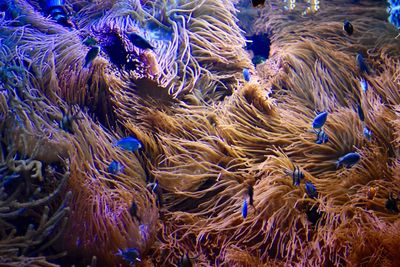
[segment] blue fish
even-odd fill
[[[72,114],[72,112],[71,111],[67,111],[65,114],[63,111],[63,116],[60,122],[59,123],[59,127],[63,130],[71,134],[73,134],[73,122],[77,120],[82,119],[82,117],[78,117],[76,114]]]
[[[336,161],[336,165],[337,169],[340,165],[343,165],[347,167],[345,168],[349,168],[356,164],[361,158],[360,154],[353,152],[351,152],[342,157],[341,156],[337,162]]]
[[[90,47],[98,44],[98,41],[96,40],[97,39],[91,36],[88,36],[81,42],[85,45]]]
[[[318,192],[317,192],[316,188],[311,181],[307,181],[305,184],[305,189],[308,196],[313,199],[317,197],[318,196]]]
[[[152,189],[150,190],[154,192],[157,192],[155,191],[159,189],[159,185],[157,179],[155,182],[151,183],[150,183],[146,186]]]
[[[248,189],[247,187],[249,199],[249,204],[254,207],[253,201],[254,203],[253,198],[254,194],[254,190],[252,185],[248,185]]]
[[[87,68],[98,55],[100,51],[100,47],[98,46],[93,46],[87,53],[85,59],[85,64],[84,62],[83,68]]]
[[[361,53],[357,53],[356,57],[356,61],[358,68],[361,73],[365,73],[369,74],[370,73],[369,70],[368,66],[367,66],[363,56]]]
[[[245,197],[243,204],[242,211],[242,215],[244,219],[247,217],[247,211],[248,209],[247,200]]]
[[[149,36],[150,34],[151,39],[155,39],[161,41],[171,41],[173,36],[173,31],[171,28],[167,27],[164,25],[153,20],[149,20],[151,21],[147,21],[145,25],[146,30],[149,31]]]
[[[363,134],[365,138],[367,138],[368,141],[370,141],[372,137],[372,132],[366,125],[363,130]]]
[[[317,132],[317,137],[316,144],[323,144],[329,141],[329,138],[327,134],[321,129]]]
[[[319,113],[314,119],[312,123],[312,127],[315,129],[317,129],[322,128],[325,123],[327,119],[328,113],[326,110],[325,112]]]
[[[187,253],[183,255],[182,256],[178,264],[178,267],[192,267],[193,265],[191,259],[188,255]]]
[[[147,188],[151,188],[151,191],[155,193],[156,197],[156,201],[159,206],[162,206],[163,202],[162,192],[162,188],[159,185],[158,181],[156,179],[156,181],[147,185]]]
[[[245,81],[249,82],[250,80],[250,74],[249,69],[245,68],[243,70],[243,74]]]
[[[256,65],[264,63],[266,60],[266,58],[262,56],[258,55],[257,55],[253,57],[252,62],[255,66]]]
[[[1,184],[0,182],[0,187],[6,187],[10,184],[17,180],[19,180],[23,178],[18,174],[14,174],[14,173],[10,175],[1,175],[0,178]]]
[[[265,0],[252,0],[253,7],[257,7],[259,6],[263,7],[265,3]]]
[[[363,91],[363,92],[367,92],[368,88],[368,84],[366,80],[363,78],[361,78],[360,83],[361,87]]]
[[[124,260],[130,264],[134,264],[141,261],[140,256],[140,252],[135,248],[128,248],[124,250],[119,249],[117,254],[115,255],[121,256],[123,259]]]
[[[112,174],[118,174],[118,173],[123,171],[124,167],[120,162],[113,160],[115,161],[112,161],[108,167],[108,172]]]
[[[295,186],[299,186],[301,181],[305,177],[303,172],[302,172],[298,166],[295,166],[293,171],[292,173],[292,177],[293,185]]]
[[[139,232],[143,240],[146,241],[149,239],[149,234],[150,236],[148,226],[144,224],[141,224],[139,227]]]
[[[388,198],[385,204],[386,208],[390,211],[394,213],[398,213],[399,211],[397,203],[398,199],[393,197],[393,195],[394,194],[390,193]]]
[[[362,108],[360,104],[358,104],[357,107],[357,112],[359,117],[362,122],[364,122],[365,118],[365,116]]]
[[[354,30],[353,26],[350,22],[350,21],[346,19],[345,21],[344,19],[343,29],[348,35],[352,35],[352,34]]]
[[[137,47],[141,49],[147,49],[154,50],[154,47],[145,39],[141,36],[136,33],[132,32],[130,33],[127,34],[127,35],[132,44]]]
[[[132,201],[131,207],[129,208],[129,212],[132,217],[132,218],[136,218],[138,221],[139,222],[141,221],[139,216],[137,215],[138,211],[138,207],[136,203],[134,202],[136,201]]]
[[[121,139],[116,142],[115,141],[115,145],[123,149],[128,151],[135,152],[139,150],[142,146],[142,145],[139,140],[133,137],[127,137]]]

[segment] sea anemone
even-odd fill
[[[392,37],[395,30],[388,22],[384,4],[368,1],[358,5],[341,0],[316,7],[318,1],[310,1],[310,9],[301,3],[284,8],[285,4],[277,0],[258,8],[256,18],[251,18],[240,1],[218,0],[175,1],[61,1],[56,11],[37,0],[7,0],[0,3],[0,88],[0,128],[2,136],[0,155],[0,225],[4,226],[0,234],[0,262],[8,266],[14,264],[38,266],[42,264],[120,266],[172,266],[184,261],[190,261],[202,266],[302,266],[394,264],[399,261],[396,245],[399,225],[397,200],[400,187],[399,167],[400,59],[399,41]],[[371,72],[360,74],[355,55],[362,55]],[[321,111],[329,115],[317,132],[312,122]],[[351,37],[342,30],[344,19],[355,25]],[[253,66],[251,58],[261,51],[264,59]],[[129,149],[121,145],[121,140],[134,140],[136,145]],[[316,142],[317,137],[322,131],[329,137],[327,142]],[[348,154],[357,155],[357,162],[342,162]],[[359,80],[367,81],[369,90],[363,90]],[[239,6],[245,21],[237,22]],[[29,221],[19,222],[25,212],[29,213]],[[246,46],[246,36],[258,42]],[[243,77],[243,68],[248,70],[250,77]],[[371,131],[367,138],[364,131],[366,127]]]

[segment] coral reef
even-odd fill
[[[131,266],[173,266],[191,261],[195,266],[379,266],[395,266],[400,260],[398,251],[399,233],[398,201],[400,189],[399,169],[400,119],[400,41],[395,39],[397,29],[388,23],[385,3],[374,1],[351,2],[343,0],[321,1],[270,1],[255,10],[243,1],[217,0],[173,1],[165,0],[67,1],[55,9],[46,0],[6,0],[0,2],[0,130],[2,134],[0,160],[0,265],[9,266]],[[311,126],[315,116],[325,110],[328,119],[318,127]],[[361,161],[343,163],[345,154],[357,152]],[[342,29],[344,20],[351,21],[355,31],[350,35]],[[246,37],[257,41],[252,45],[246,45]],[[326,134],[326,141],[317,142],[321,133]],[[371,71],[364,73],[360,61]],[[263,51],[262,60],[253,59]],[[121,141],[137,143],[121,146]],[[250,75],[242,77],[245,67]]]

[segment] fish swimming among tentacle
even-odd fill
[[[245,68],[243,70],[243,76],[245,80],[245,81],[249,82],[250,80],[250,74],[249,69]]]
[[[360,85],[362,89],[363,92],[367,92],[368,90],[368,81],[367,83],[366,79],[362,78],[360,80]]]
[[[139,232],[141,237],[143,241],[148,241],[149,239],[150,234],[149,233],[149,227],[147,225],[143,224],[142,223],[139,227]]]
[[[346,19],[345,21],[344,19],[343,28],[343,29],[348,35],[352,35],[354,30],[353,26],[350,22],[350,21]]]
[[[388,198],[385,204],[385,207],[390,211],[394,213],[398,213],[399,211],[397,204],[398,199],[393,197],[393,195],[394,194],[390,193]]]
[[[127,262],[131,265],[141,261],[140,254],[139,250],[135,248],[128,248],[124,250],[119,249],[116,255],[120,256]]]
[[[306,212],[307,218],[312,224],[312,225],[316,225],[321,218],[322,218],[323,214],[323,212],[322,211],[318,211],[318,207],[314,205],[314,206],[308,208]]]
[[[127,35],[132,44],[137,47],[143,49],[147,49],[154,50],[154,47],[145,39],[141,36],[134,32],[130,32],[132,33],[128,33]]]
[[[357,107],[357,112],[359,117],[362,122],[364,122],[365,118],[365,116],[362,108],[360,104],[358,104]]]
[[[315,186],[314,185],[311,181],[306,181],[305,185],[305,189],[307,194],[310,198],[315,199],[317,196],[318,198],[318,193]]]
[[[147,184],[147,188],[150,188],[152,192],[156,195],[156,201],[160,208],[163,204],[162,189],[159,185],[158,181],[156,180],[155,182]]]
[[[369,68],[368,67],[362,54],[361,53],[357,53],[356,57],[356,61],[357,65],[358,68],[361,73],[365,73],[370,74]]]
[[[302,179],[304,179],[305,176],[303,172],[302,172],[298,166],[294,166],[294,168],[292,172],[292,177],[293,185],[295,186],[299,186]]]
[[[83,119],[75,114],[71,114],[73,113],[70,111],[66,111],[68,112],[64,113],[62,118],[60,122],[59,123],[59,127],[63,130],[71,134],[73,134],[73,122],[80,119]]]
[[[245,198],[244,198],[242,210],[242,217],[245,219],[247,216],[248,207],[247,203],[247,199]]]
[[[100,51],[100,46],[94,45],[96,46],[92,46],[90,50],[87,53],[85,58],[85,62],[83,66],[83,68],[87,68],[98,55]]]
[[[187,253],[185,253],[185,254],[181,256],[180,261],[179,259],[178,267],[192,267],[193,265],[193,264],[190,257],[189,257]]]
[[[314,130],[317,129],[319,129],[323,127],[327,119],[328,113],[329,112],[325,111],[318,114],[314,119],[312,123],[312,126]]]
[[[336,168],[337,168],[341,165],[343,165],[347,167],[345,168],[349,168],[356,164],[361,158],[360,154],[359,154],[355,152],[351,152],[339,158],[337,162],[336,163]]]
[[[98,42],[95,37],[91,36],[88,36],[81,42],[85,45],[91,47],[98,44]]]
[[[138,221],[139,222],[141,221],[138,215],[137,216],[138,208],[138,207],[136,203],[134,202],[136,201],[132,201],[131,207],[130,207],[129,211],[132,217],[136,218]]]
[[[254,192],[253,187],[252,185],[248,185],[247,191],[249,198],[249,204],[254,207],[253,200]]]
[[[112,174],[117,174],[121,172],[123,172],[124,168],[124,166],[119,162],[114,160],[109,164],[108,168],[108,172]]]
[[[317,132],[316,133],[317,135],[316,144],[323,144],[329,141],[329,137],[328,136],[325,132],[325,131],[321,129]]]
[[[252,3],[253,7],[263,7],[265,3],[265,0],[252,0]]]
[[[154,20],[150,20],[145,23],[145,27],[147,31],[148,31],[151,38],[154,39],[161,41],[171,41],[173,37],[173,30],[170,28],[164,25],[160,22]]]
[[[371,140],[372,136],[372,132],[366,125],[363,129],[363,134],[365,138],[369,141]]]
[[[115,142],[114,145],[119,147],[123,149],[128,151],[135,152],[141,148],[142,148],[142,146],[141,142],[137,139],[133,137],[125,137]]]
[[[262,56],[258,55],[255,55],[252,59],[252,63],[255,65],[261,64],[266,62],[266,58]]]

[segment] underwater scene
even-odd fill
[[[122,266],[218,266],[222,267],[247,266],[400,266],[400,0],[37,0],[0,0],[0,266]]]

